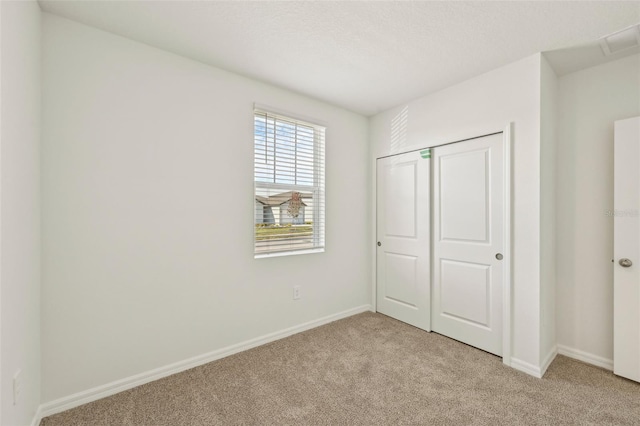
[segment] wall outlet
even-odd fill
[[[13,377],[13,406],[18,405],[19,401],[21,400],[22,388],[23,384],[22,383],[22,377],[21,370],[17,370],[19,371],[16,371]]]
[[[298,285],[293,287],[293,298],[294,300],[298,300],[301,298],[300,291],[300,286]]]

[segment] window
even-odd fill
[[[255,256],[260,257],[275,254],[315,251],[322,251],[324,247],[324,127],[256,109],[254,116],[254,182],[255,222],[254,226]]]

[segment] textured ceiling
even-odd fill
[[[344,2],[312,1],[258,1],[40,1],[41,9],[218,67],[305,94],[365,115],[370,115],[538,52],[565,48],[590,42],[617,30],[640,22],[640,2],[555,1],[501,2],[394,2],[372,1]]]

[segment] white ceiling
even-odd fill
[[[561,49],[590,42],[617,30],[640,22],[640,2],[580,1],[475,2],[309,1],[122,1],[41,1],[43,10],[243,75],[299,92],[365,115],[370,115],[538,52]]]

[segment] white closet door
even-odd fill
[[[433,275],[432,329],[437,332],[497,355],[502,355],[502,318],[503,278],[502,274],[503,250],[504,179],[503,134],[497,134],[447,145],[433,149]]]
[[[403,154],[377,160],[377,311],[430,332],[430,218],[429,212],[430,168],[429,151],[425,150],[422,155],[418,152]]]
[[[614,373],[636,381],[640,381],[640,202],[640,117],[615,122],[614,165],[614,365]]]

